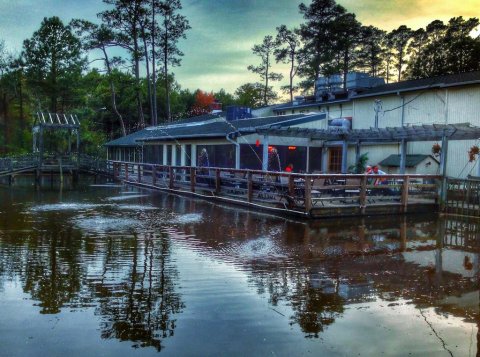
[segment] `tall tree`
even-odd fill
[[[290,101],[293,101],[293,95],[294,91],[298,90],[298,86],[294,86],[293,81],[294,78],[297,74],[299,67],[303,65],[303,52],[300,51],[301,42],[299,30],[297,29],[290,30],[284,24],[276,28],[277,32],[276,41],[278,45],[274,52],[275,57],[275,61],[290,64],[289,77],[289,85],[281,87],[283,90],[287,90],[290,96]]]
[[[72,86],[72,83],[68,83],[68,76],[73,73],[80,74],[83,62],[81,55],[81,46],[80,42],[73,34],[69,26],[65,26],[58,17],[53,17],[49,18],[44,18],[39,29],[33,34],[32,38],[24,41],[23,48],[23,53],[27,74],[30,82],[38,92],[48,97],[50,101],[49,109],[53,112],[57,111],[58,100],[61,95],[65,95],[65,89]]]
[[[145,121],[142,106],[142,97],[140,81],[140,62],[143,52],[140,42],[141,30],[141,24],[142,20],[146,15],[145,6],[145,0],[103,0],[105,4],[114,5],[113,9],[104,11],[98,15],[110,29],[115,29],[116,43],[123,48],[127,49],[130,53],[133,66],[133,71],[136,79],[135,88],[137,104],[137,115],[140,127],[145,127]]]
[[[474,18],[466,20],[460,17],[450,19],[449,24],[444,24],[441,20],[436,20],[427,25],[425,29],[420,29],[415,32],[410,48],[410,58],[408,63],[407,74],[409,78],[421,78],[478,70],[480,69],[480,39],[471,36],[471,32],[478,27],[479,23],[478,19]]]
[[[170,67],[180,66],[181,62],[181,58],[184,54],[180,50],[178,46],[179,39],[186,39],[186,32],[191,28],[186,17],[178,13],[182,9],[181,0],[157,0],[154,11],[159,15],[158,26],[154,26],[155,40],[154,44],[158,49],[163,75],[166,98],[165,97],[166,121],[171,121],[170,85],[169,78],[169,71]]]
[[[480,69],[480,36],[473,38],[471,35],[472,31],[478,28],[480,24],[478,18],[472,18],[465,20],[461,17],[456,17],[449,20],[446,31],[444,41],[446,43],[447,51],[447,57],[448,73],[456,73]]]
[[[347,90],[347,75],[355,66],[356,62],[355,58],[357,53],[356,49],[360,42],[361,24],[356,19],[355,15],[350,13],[344,12],[346,13],[340,13],[337,19],[331,23],[334,41],[334,52],[336,53],[337,63],[336,67],[343,75],[343,88]]]
[[[390,41],[391,46],[394,51],[394,58],[396,62],[396,66],[398,78],[398,82],[402,79],[402,75],[405,68],[406,61],[406,57],[408,52],[408,47],[409,43],[413,36],[413,32],[408,26],[402,25],[396,29],[392,31],[387,35]]]
[[[269,35],[264,37],[263,43],[259,45],[255,45],[252,49],[252,53],[260,57],[261,61],[260,65],[257,66],[249,65],[247,69],[259,75],[264,84],[263,87],[263,105],[267,106],[272,98],[268,96],[269,90],[271,91],[269,84],[270,81],[280,81],[283,77],[281,74],[270,71],[272,65],[273,59],[273,54],[277,46],[277,42],[273,38],[273,37]]]
[[[315,82],[321,74],[328,75],[338,72],[339,68],[335,66],[335,57],[337,53],[335,46],[337,38],[335,32],[337,29],[335,25],[340,16],[344,15],[347,11],[341,6],[336,4],[335,0],[313,0],[309,6],[302,3],[298,7],[306,22],[302,24],[300,30],[305,47],[304,52],[306,56],[306,60],[305,65],[300,74],[308,80]]]
[[[113,31],[103,24],[99,25],[94,24],[85,20],[74,19],[71,23],[72,28],[76,29],[76,33],[80,38],[84,49],[88,51],[97,49],[100,50],[103,56],[102,60],[106,69],[111,93],[111,105],[113,110],[119,121],[123,136],[126,136],[126,130],[123,118],[117,107],[117,98],[115,86],[112,76],[112,69],[114,65],[121,62],[119,58],[117,57],[110,58],[108,51],[109,48],[115,46],[115,37]]]
[[[365,71],[372,76],[378,76],[382,70],[384,50],[382,43],[387,32],[373,26],[362,26],[360,34],[359,45],[356,58],[356,67]]]

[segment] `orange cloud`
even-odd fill
[[[463,0],[459,1],[445,0],[364,0],[360,1],[356,0],[337,0],[338,3],[347,8],[347,10],[356,14],[358,19],[364,24],[371,24],[386,30],[391,30],[403,24],[415,29],[423,27],[432,21],[438,19],[447,22],[451,17],[462,16],[466,18],[475,17],[480,17],[480,0]]]

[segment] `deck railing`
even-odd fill
[[[306,174],[208,167],[170,166],[142,163],[110,161],[107,164],[115,177],[126,181],[156,188],[211,197],[243,204],[259,206],[267,208],[284,210],[310,216],[329,216],[346,214],[359,215],[394,212],[406,213],[419,207],[438,207],[441,184],[441,176],[431,175],[364,175],[342,174]]]
[[[447,181],[446,204],[446,212],[452,214],[477,217],[480,217],[480,178],[469,177],[471,178],[464,179],[448,178]]]

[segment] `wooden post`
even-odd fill
[[[359,200],[360,210],[362,215],[364,215],[366,210],[366,205],[367,199],[366,201],[367,193],[367,188],[366,190],[367,183],[367,179],[366,175],[363,175],[363,176],[361,179],[360,195]]]
[[[289,175],[288,180],[288,192],[289,196],[293,197],[295,196],[294,181],[294,177],[291,175]]]
[[[312,201],[311,192],[312,184],[310,178],[307,176],[305,176],[305,183],[304,181],[305,187],[305,211],[308,215],[309,214],[312,207]]]
[[[408,209],[408,198],[409,180],[409,176],[404,176],[402,185],[401,194],[401,209],[403,213],[406,213]]]
[[[220,194],[221,190],[221,184],[220,171],[219,169],[215,169],[215,193],[216,195]]]
[[[125,163],[125,180],[128,181],[128,174],[129,176],[128,169],[128,163]]]
[[[191,192],[195,192],[196,182],[196,168],[194,167],[190,167],[190,186]]]
[[[248,176],[247,187],[247,191],[248,189],[247,196],[248,202],[252,202],[253,198],[253,176],[251,171],[248,171],[247,178]]]
[[[445,207],[447,186],[447,179],[446,175],[447,169],[448,147],[448,139],[444,133],[444,135],[442,139],[441,158],[440,167],[440,172],[443,177],[442,176],[441,195],[441,200],[440,200],[442,207],[442,211]]]
[[[157,177],[156,176],[156,167],[154,164],[152,167],[152,185],[155,186],[156,184]]]
[[[404,138],[401,141],[400,153],[401,151],[400,160],[400,174],[404,175],[406,171],[406,161],[407,147],[407,143]]]
[[[173,167],[171,166],[169,166],[169,188],[172,189],[174,188],[174,174]]]

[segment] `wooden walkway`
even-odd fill
[[[8,177],[11,182],[15,176],[23,174],[34,174],[37,178],[44,174],[67,174],[76,175],[80,172],[84,172],[97,175],[105,175],[112,176],[113,169],[107,165],[107,161],[103,159],[95,158],[84,155],[70,155],[60,156],[46,155],[40,160],[39,154],[29,154],[24,156],[0,158],[0,177]]]
[[[168,166],[140,163],[109,161],[108,166],[112,168],[114,177],[133,185],[182,194],[195,196],[218,201],[247,206],[259,209],[311,218],[347,216],[380,215],[425,212],[434,212],[439,210],[439,195],[442,177],[429,175],[327,175],[295,174],[249,170],[237,170],[233,169],[178,166]]]

